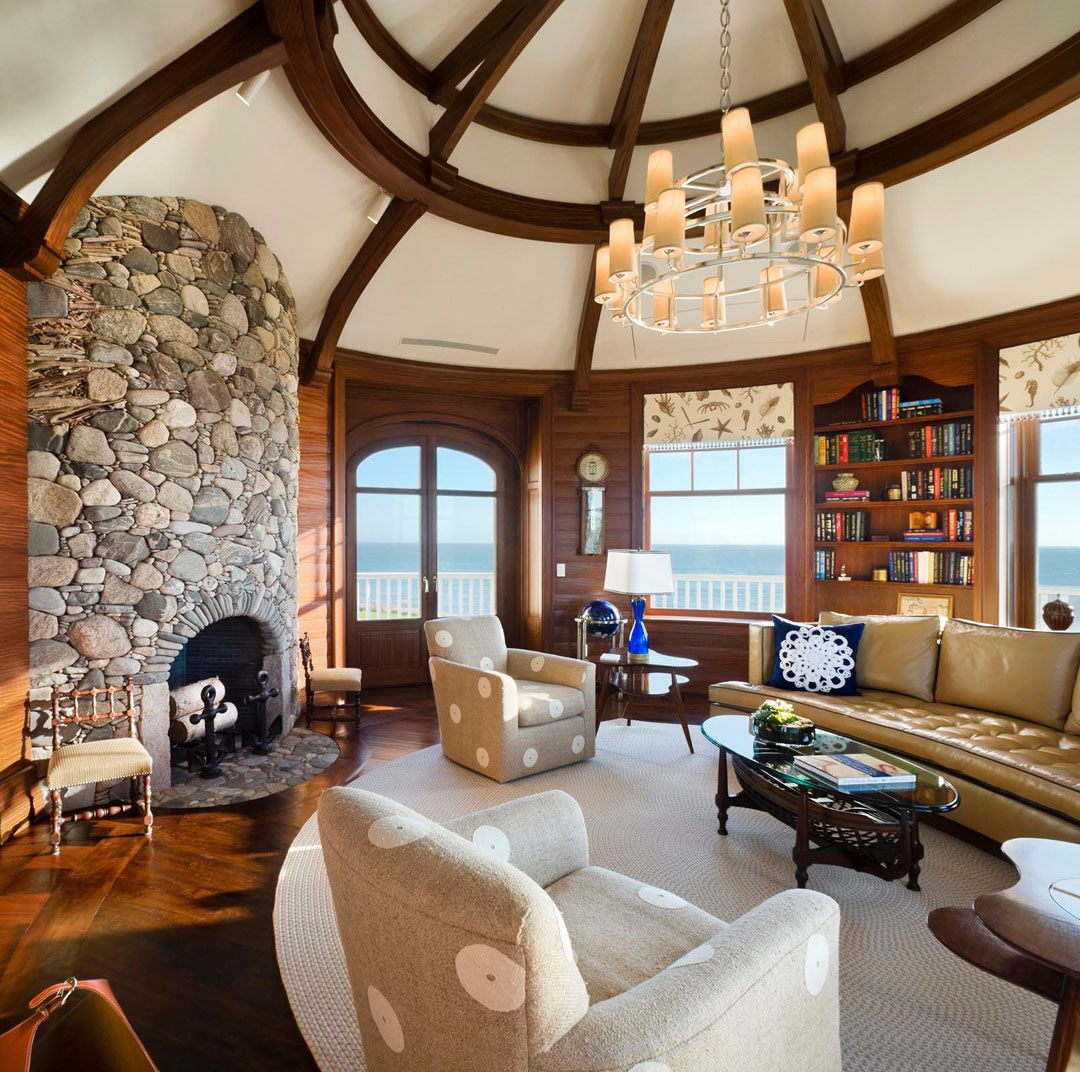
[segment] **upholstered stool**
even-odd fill
[[[347,704],[351,700],[354,723],[359,726],[361,681],[362,671],[358,668],[337,667],[318,669],[313,667],[309,635],[305,633],[300,642],[300,648],[305,677],[306,707],[305,711],[306,725],[310,727],[312,719],[321,719],[337,722],[342,705],[331,703],[316,704],[316,693],[341,693],[345,695]],[[325,715],[318,715],[321,709],[332,713]]]

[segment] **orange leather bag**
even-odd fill
[[[57,1072],[77,1068],[82,1072],[157,1072],[156,1067],[126,1018],[107,982],[103,980],[79,981],[72,978],[63,983],[47,988],[30,1002],[31,1015],[0,1037],[0,1068],[7,1072]]]

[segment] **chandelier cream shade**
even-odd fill
[[[610,223],[609,243],[596,250],[594,299],[608,307],[614,321],[669,333],[716,333],[765,325],[835,304],[846,287],[858,286],[884,274],[884,186],[877,181],[859,185],[852,194],[850,228],[838,214],[836,169],[831,164],[825,125],[810,123],[796,135],[796,168],[781,159],[759,156],[749,112],[744,108],[727,108],[730,94],[729,0],[721,0],[721,61],[723,161],[675,180],[673,154],[665,148],[649,154],[646,172],[645,219],[641,243],[637,243],[633,220],[623,217]]]

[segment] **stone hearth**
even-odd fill
[[[276,257],[242,216],[192,200],[132,196],[95,198],[82,210],[65,245],[63,263],[52,279],[29,287],[29,441],[31,698],[40,703],[54,683],[84,687],[133,681],[142,687],[145,737],[155,760],[155,788],[169,785],[167,683],[171,661],[192,636],[211,623],[238,614],[259,622],[265,667],[281,690],[286,731],[296,712],[296,527],[298,448],[297,378],[298,340],[293,293]],[[30,724],[34,758],[48,754],[48,728],[35,716]]]

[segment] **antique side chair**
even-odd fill
[[[62,824],[67,821],[100,818],[137,808],[142,811],[145,837],[152,837],[151,785],[152,759],[142,742],[142,713],[135,705],[131,681],[122,687],[112,686],[63,692],[56,684],[52,691],[52,727],[53,745],[46,776],[46,785],[50,799],[52,852],[59,855]],[[63,789],[130,779],[131,793],[129,802],[110,802],[63,814]],[[120,719],[127,719],[127,735],[91,740],[84,739],[95,727],[108,723],[114,732]],[[74,732],[65,740],[64,728],[74,725]]]
[[[306,708],[305,712],[306,724],[309,728],[313,719],[339,722],[339,713],[344,705],[335,703],[316,703],[316,694],[321,693],[341,693],[345,695],[347,705],[351,701],[354,723],[359,726],[360,712],[360,696],[362,671],[358,668],[338,667],[314,669],[309,636],[306,632],[299,642],[305,678]],[[330,711],[327,715],[317,714],[322,710]]]

